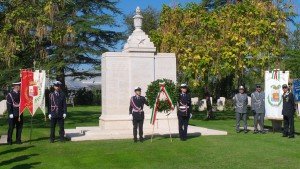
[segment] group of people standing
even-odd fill
[[[139,142],[143,142],[144,138],[143,137],[143,130],[144,114],[144,110],[143,112],[144,105],[148,105],[148,103],[145,97],[141,95],[141,89],[140,87],[136,87],[134,91],[135,95],[131,97],[130,102],[129,110],[129,114],[132,115],[133,129],[133,137],[135,144],[138,140],[137,135],[138,129],[139,131]],[[178,103],[177,102],[178,108],[177,112],[178,122],[179,136],[182,141],[186,141],[187,137],[187,135],[188,123],[191,116],[192,107],[191,102],[191,97],[189,93],[188,92],[188,86],[185,84],[181,84],[180,89],[180,93]]]
[[[50,142],[53,143],[55,139],[55,129],[57,122],[60,128],[59,133],[60,137],[60,141],[64,142],[64,120],[66,117],[67,112],[66,99],[65,95],[61,88],[62,83],[58,81],[57,81],[53,83],[54,91],[49,94],[48,112],[48,116],[50,120],[50,127],[51,125],[50,134]],[[6,98],[7,100],[8,122],[9,125],[7,137],[7,143],[12,146],[13,141],[12,137],[14,128],[16,128],[16,143],[18,144],[22,144],[21,135],[22,135],[23,123],[23,113],[20,114],[19,108],[20,106],[20,87],[21,83],[19,82],[17,83],[13,83],[13,90],[7,94]]]
[[[51,123],[50,138],[50,142],[53,143],[55,139],[55,128],[57,123],[58,123],[60,130],[59,129],[60,141],[64,142],[64,120],[67,114],[66,96],[61,89],[62,82],[57,81],[53,83],[54,91],[49,94],[48,115]],[[7,143],[11,145],[13,143],[12,138],[14,128],[16,128],[16,144],[22,144],[21,137],[23,125],[23,114],[20,114],[19,110],[20,102],[20,82],[16,83],[13,83],[13,90],[7,94],[8,125],[9,123]],[[143,109],[145,105],[149,106],[145,97],[141,95],[141,88],[139,87],[134,88],[135,94],[130,100],[129,113],[132,117],[134,142],[138,141],[137,135],[139,132],[139,141],[144,142],[143,133],[144,113]],[[185,141],[187,138],[187,132],[189,120],[191,116],[192,106],[191,96],[188,92],[188,86],[185,84],[181,84],[179,97],[177,105],[178,107],[177,111],[179,135],[181,141]],[[283,137],[294,138],[294,118],[295,108],[294,97],[287,85],[283,85],[282,87],[284,95],[282,95],[283,105],[282,113],[284,121],[284,126]],[[264,127],[265,105],[265,95],[261,88],[261,85],[256,85],[256,91],[251,94],[251,107],[254,117],[254,134],[260,133],[265,134]],[[244,133],[248,133],[247,124],[247,115],[248,97],[243,86],[239,86],[239,92],[233,98],[235,106],[236,120],[236,132],[240,134],[240,122],[244,121]],[[258,130],[258,124],[260,127]]]
[[[283,137],[294,138],[294,122],[295,106],[294,97],[289,88],[285,83],[282,87],[283,93],[282,97],[283,103],[282,113],[284,121],[284,126]],[[261,85],[257,84],[256,87],[256,91],[251,94],[251,109],[253,113],[254,119],[254,134],[260,133],[265,134],[264,126],[265,108],[265,94],[262,90]],[[233,98],[234,103],[235,107],[236,119],[236,132],[240,134],[240,122],[243,121],[244,128],[243,126],[244,133],[248,133],[247,124],[247,115],[248,97],[243,86],[239,86],[239,93],[235,94]],[[260,127],[258,130],[258,124]]]
[[[185,141],[187,138],[187,132],[189,120],[191,116],[192,106],[191,96],[188,92],[188,86],[185,84],[181,84],[180,88],[180,92],[179,99],[177,104],[178,108],[177,110],[178,124],[179,134],[180,140]],[[143,109],[144,105],[149,105],[145,97],[141,96],[141,88],[137,87],[135,90],[135,95],[130,99],[129,114],[133,116],[133,130],[134,142],[138,142],[137,135],[137,131],[139,128],[139,134],[141,143],[144,140],[143,135],[143,131],[144,113]],[[256,89],[251,95],[251,108],[254,118],[254,134],[259,134],[257,133],[265,134],[264,126],[265,110],[265,94],[262,90],[261,85],[257,84]],[[282,98],[283,102],[283,106],[282,113],[284,121],[284,126],[283,137],[294,138],[294,120],[295,108],[294,97],[287,85],[282,86],[283,93]],[[248,97],[245,91],[244,86],[240,86],[239,91],[233,98],[235,108],[236,118],[236,132],[239,133],[241,132],[240,127],[240,122],[243,121],[243,129],[244,133],[248,133],[247,125],[247,115]]]

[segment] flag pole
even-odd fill
[[[31,114],[31,124],[30,135],[30,139],[29,137],[30,141],[30,145],[31,143],[32,138],[32,134],[33,126],[32,128],[33,123],[32,125],[33,121],[33,116]]]
[[[31,123],[30,136],[30,145],[31,143],[32,137],[33,123],[32,125],[33,121],[33,114],[31,114]],[[33,63],[33,71],[34,73],[35,69],[36,62],[34,58]],[[33,113],[33,112],[32,111],[32,113]]]
[[[19,114],[18,121],[20,122],[21,119],[20,118],[21,113],[20,112],[20,106],[19,109]],[[20,79],[22,79],[22,69],[20,69]],[[21,83],[21,85],[22,85],[22,84]],[[20,87],[21,89],[21,86]],[[20,98],[20,100],[21,100],[21,99]]]

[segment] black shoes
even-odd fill
[[[259,132],[262,134],[266,134],[266,131],[263,130]]]
[[[253,134],[258,134],[260,132],[258,130],[254,130]]]
[[[144,138],[142,137],[138,140],[143,143],[144,142]]]
[[[287,138],[295,138],[295,136],[293,135],[291,135]]]

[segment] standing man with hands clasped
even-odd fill
[[[139,129],[139,138],[140,142],[142,142],[144,141],[143,134],[144,113],[143,109],[144,105],[147,105],[148,107],[148,103],[145,97],[143,96],[141,96],[141,88],[139,87],[134,88],[135,96],[132,96],[130,100],[129,113],[131,116],[132,114],[133,130],[134,141],[136,144],[137,140],[137,129]]]
[[[191,114],[192,108],[191,101],[191,97],[189,93],[188,92],[188,86],[185,84],[181,84],[180,89],[180,93],[178,103],[178,113],[177,111],[179,130],[179,136],[181,141],[186,141],[187,139],[187,135],[188,125]]]
[[[260,133],[265,134],[264,128],[264,124],[265,108],[265,95],[261,88],[261,85],[257,84],[256,87],[256,91],[251,94],[251,103],[252,111],[254,115],[254,134]],[[260,132],[257,127],[259,123],[260,128]]]
[[[239,89],[239,93],[235,94],[235,96],[233,98],[234,103],[235,107],[236,119],[236,132],[239,133],[240,133],[240,121],[242,120],[244,123],[244,133],[246,133],[248,132],[247,127],[247,112],[248,98],[246,93],[245,95],[245,90],[244,86],[240,86]]]
[[[59,129],[60,141],[63,142],[64,140],[64,120],[66,117],[67,111],[66,98],[64,93],[62,92],[61,87],[62,83],[59,81],[57,81],[53,83],[54,87],[54,92],[51,92],[49,96],[49,105],[48,110],[49,114],[49,118],[51,122],[50,141],[50,143],[54,143],[55,137],[55,128],[57,123],[58,123],[60,130]]]
[[[9,95],[6,96],[7,102],[7,109],[9,118],[8,119],[9,127],[8,132],[7,143],[10,145],[12,145],[12,140],[13,130],[16,126],[16,142],[17,144],[21,144],[21,137],[23,125],[23,114],[19,115],[20,94],[20,87],[21,83],[19,82],[17,83],[13,83],[13,90],[7,94]]]

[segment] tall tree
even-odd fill
[[[290,34],[288,44],[287,42],[287,47],[283,58],[283,62],[285,70],[289,70],[290,72],[291,78],[300,78],[300,29],[298,28]]]
[[[100,1],[94,0],[54,0],[34,1],[13,0],[9,1],[0,1],[0,50],[1,56],[0,61],[0,65],[11,70],[15,69],[14,75],[18,74],[20,68],[32,68],[34,59],[36,62],[36,67],[46,68],[54,78],[61,80],[64,84],[65,76],[71,76],[75,78],[93,77],[100,74],[98,70],[100,62],[100,55],[112,48],[122,38],[121,33],[113,31],[113,27],[117,26],[114,18],[121,13],[116,7],[117,1],[111,0],[104,0]],[[6,72],[2,69],[0,78],[6,78]],[[0,83],[4,83],[4,79],[0,79]]]
[[[185,7],[181,7],[171,8],[164,5],[160,20],[160,26],[152,40],[159,46],[160,52],[175,52],[177,56],[179,81],[188,81],[193,86],[201,86],[205,84],[215,84],[233,75],[235,86],[244,82],[244,78],[249,72],[253,72],[255,76],[263,77],[262,70],[272,68],[274,62],[279,59],[284,49],[284,41],[287,37],[286,30],[286,21],[285,23],[286,14],[279,9],[271,2],[256,0],[244,0],[242,2],[218,8],[212,11],[208,11],[200,4],[189,4]]]

